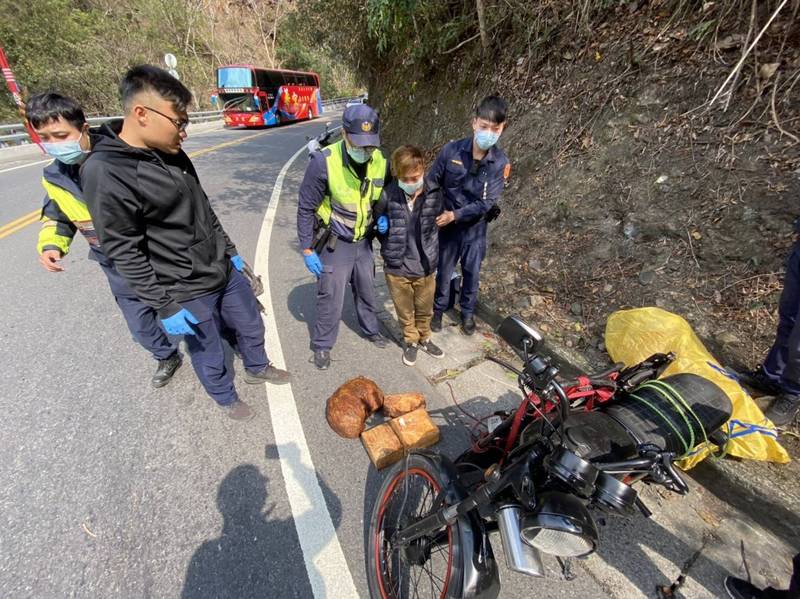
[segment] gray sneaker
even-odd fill
[[[763,414],[777,427],[785,427],[791,424],[800,409],[800,395],[781,394],[775,398],[773,402]]]
[[[260,371],[254,373],[246,370],[244,377],[245,382],[251,384],[260,384],[266,382],[279,385],[289,383],[291,380],[291,376],[289,372],[275,367],[270,363],[267,367]]]
[[[410,366],[414,366],[417,360],[418,348],[418,344],[407,344],[403,354],[402,360],[405,365]]]
[[[227,411],[228,417],[236,421],[246,422],[252,419],[256,412],[247,404],[241,400],[237,400],[232,404],[223,408]]]
[[[444,351],[435,344],[429,339],[425,341],[420,341],[419,346],[422,350],[432,357],[438,359],[444,358]]]

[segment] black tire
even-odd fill
[[[391,547],[387,538],[398,524],[392,523],[404,518],[404,525],[427,514],[445,483],[436,463],[423,455],[411,454],[389,469],[380,488],[371,516],[366,550],[367,558],[367,577],[371,597],[383,599],[404,599],[408,597],[458,597],[462,595],[463,575],[461,564],[462,543],[458,523],[444,528],[436,534],[437,542],[431,543],[429,537],[415,546],[425,556],[421,564],[410,564],[406,552]]]

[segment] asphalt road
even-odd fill
[[[360,338],[351,299],[347,297],[332,369],[319,373],[310,362],[309,325],[314,309],[315,283],[297,252],[295,226],[297,192],[307,160],[301,150],[308,135],[321,132],[327,119],[336,124],[339,115],[258,132],[216,130],[190,136],[186,144],[221,222],[245,258],[268,275],[268,353],[295,374],[291,387],[250,386],[236,380],[241,396],[257,410],[257,418],[245,424],[230,421],[205,394],[187,362],[168,386],[156,391],[148,384],[155,363],[130,337],[99,267],[86,259],[87,245],[78,237],[60,275],[46,272],[36,263],[36,224],[3,237],[1,227],[41,206],[40,164],[0,171],[0,343],[2,360],[0,395],[0,598],[96,597],[271,598],[367,597],[364,551],[366,522],[380,481],[359,441],[338,438],[324,421],[325,400],[344,380],[361,374],[375,379],[386,392],[422,391],[433,413],[454,412],[448,393],[429,384],[422,367],[403,367],[399,347],[377,348]],[[564,598],[653,596],[655,585],[672,582],[700,542],[701,529],[687,515],[686,522],[621,520],[604,529],[602,550],[584,566],[577,564],[578,578],[566,582],[554,559],[546,559],[547,579],[531,580],[500,567],[503,598]],[[461,396],[510,396],[502,374],[491,377],[477,367],[452,381]],[[686,597],[715,597],[724,572],[713,562],[702,557],[692,574],[699,582]],[[465,429],[447,421],[439,448],[453,456],[464,446]],[[683,513],[674,503],[661,511]]]
[[[313,311],[315,286],[297,252],[295,229],[296,196],[307,158],[301,154],[286,173],[268,248],[271,307],[285,362],[295,377],[291,390],[302,432],[299,440],[289,421],[272,421],[269,400],[276,390],[236,382],[242,397],[259,411],[254,421],[243,424],[230,421],[204,393],[187,362],[168,386],[156,391],[148,383],[155,363],[131,339],[99,267],[86,259],[86,243],[77,238],[60,274],[46,273],[36,262],[36,224],[0,239],[0,284],[2,368],[0,379],[0,454],[0,597],[276,597],[347,596],[347,588],[367,596],[364,560],[364,521],[380,480],[358,441],[340,439],[328,428],[324,416],[325,398],[346,379],[360,374],[372,377],[388,392],[418,390],[428,393],[432,408],[446,405],[419,371],[401,366],[399,348],[376,349],[360,337],[349,298],[330,370],[320,374],[309,361],[308,324]],[[189,153],[229,144],[195,158],[198,173],[224,227],[246,259],[253,263],[266,211],[279,170],[305,144],[305,136],[322,131],[326,117],[316,121],[266,130],[253,137],[251,131],[214,131],[190,137],[185,146]],[[0,226],[39,207],[43,193],[39,184],[41,164],[0,172]],[[527,581],[504,580],[503,597],[530,597]],[[462,431],[445,429],[442,448],[454,450],[464,441]],[[325,502],[313,502],[314,493],[297,482],[315,483]],[[331,568],[338,546],[348,572]],[[565,596],[563,586],[543,587],[543,596]],[[585,586],[571,585],[574,596],[587,596]],[[335,534],[326,539],[324,522],[332,523]]]

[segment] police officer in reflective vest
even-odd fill
[[[96,130],[90,130],[82,108],[74,99],[55,93],[42,93],[31,97],[26,106],[26,116],[43,141],[44,148],[55,160],[44,168],[42,182],[47,194],[42,211],[42,226],[38,238],[37,248],[40,264],[49,272],[57,273],[64,271],[61,260],[70,250],[73,239],[79,230],[89,245],[89,258],[99,264],[107,278],[114,298],[125,319],[132,337],[156,359],[158,366],[151,379],[152,385],[157,388],[167,384],[182,363],[182,358],[175,344],[167,336],[159,324],[155,310],[140,301],[101,249],[83,193],[79,172],[80,166],[88,156],[92,146],[101,137]]]
[[[380,348],[386,347],[386,340],[379,332],[374,291],[374,261],[372,248],[373,210],[389,177],[388,162],[379,148],[379,119],[374,110],[365,104],[347,107],[343,115],[342,140],[313,153],[300,188],[297,221],[298,238],[306,266],[318,279],[315,319],[311,342],[316,367],[324,370],[330,366],[330,351],[335,344],[342,312],[346,285],[351,284],[359,324],[364,336]],[[388,218],[382,217],[377,227],[378,232],[385,233],[388,228]]]
[[[462,274],[460,300],[462,331],[469,336],[475,332],[474,312],[476,307],[481,264],[486,252],[487,222],[500,213],[496,205],[510,171],[510,165],[504,152],[495,145],[506,125],[507,102],[496,96],[490,96],[483,99],[478,106],[472,124],[473,136],[448,143],[439,153],[428,175],[429,186],[442,188],[444,211],[436,220],[439,229],[439,256],[433,317],[431,327],[432,331],[440,331],[442,326],[442,313],[448,308],[451,290],[450,283],[456,265],[460,262]]]

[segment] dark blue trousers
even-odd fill
[[[172,343],[159,323],[156,311],[141,301],[123,278],[109,262],[98,262],[107,278],[113,295],[125,319],[132,337],[157,360],[167,359],[177,351],[177,345]]]
[[[778,311],[779,319],[775,341],[763,365],[763,369],[766,375],[780,386],[787,394],[800,395],[800,243],[796,243],[787,261],[783,290],[780,298]]]
[[[359,324],[363,334],[368,337],[378,334],[380,330],[376,314],[376,305],[374,290],[375,267],[371,241],[365,239],[350,244],[339,239],[333,251],[323,250],[319,257],[323,266],[323,271],[318,281],[316,308],[316,316],[312,332],[311,346],[313,350],[330,350],[335,345],[343,308],[346,286],[350,283]]]
[[[245,369],[254,373],[263,370],[269,363],[265,349],[264,327],[255,296],[247,279],[235,269],[231,269],[227,285],[223,290],[190,300],[180,302],[182,306],[191,312],[200,322],[193,326],[196,334],[184,336],[193,367],[201,383],[209,395],[221,406],[233,404],[238,398],[234,384],[234,372],[226,363],[223,338],[223,330],[234,334]]]
[[[472,315],[476,307],[479,285],[481,264],[486,252],[486,224],[484,220],[467,227],[460,227],[456,224],[449,225],[439,230],[439,255],[434,302],[434,311],[440,313],[447,310],[450,303],[451,279],[456,266],[460,261],[462,277],[459,298],[462,318]]]

